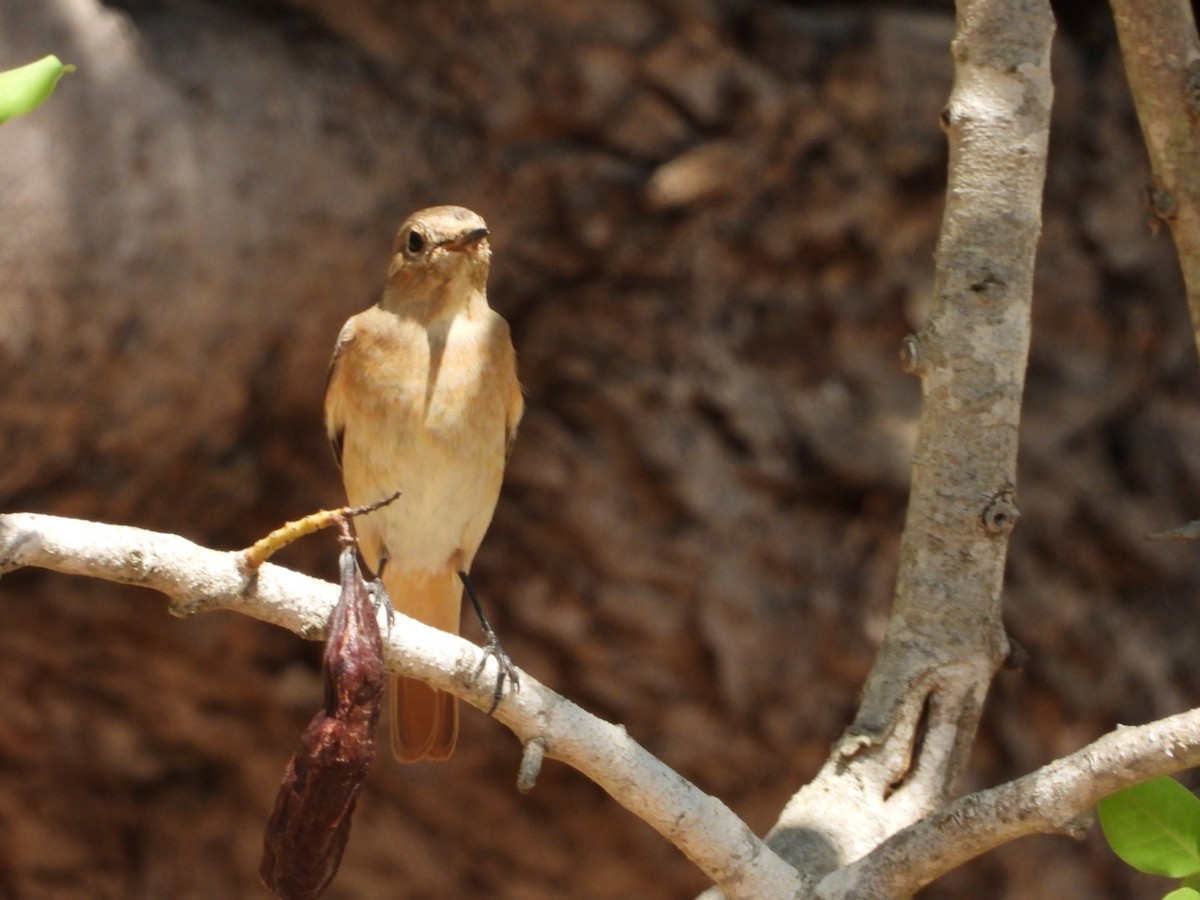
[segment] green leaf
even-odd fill
[[[1200,871],[1200,853],[1197,848],[1200,837],[1200,800],[1171,778],[1158,778],[1121,791],[1099,802],[1098,809],[1102,830],[1112,849],[1125,862],[1142,872],[1180,878]]]
[[[1172,891],[1164,896],[1163,900],[1200,900],[1200,891],[1190,887],[1182,887]]]
[[[50,55],[33,63],[0,73],[0,124],[15,116],[30,112],[43,102],[52,92],[64,72],[74,71],[75,66],[65,66],[57,57]]]

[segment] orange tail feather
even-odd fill
[[[431,687],[418,680],[399,676],[391,679],[391,746],[395,758],[402,763],[446,760],[455,748],[459,727],[458,700],[451,694]],[[390,599],[397,610],[429,625],[458,634],[462,592],[461,581],[453,570],[434,573],[404,571],[389,564],[384,566],[383,581]]]
[[[405,677],[392,678],[391,695],[391,747],[396,759],[404,764],[423,760],[444,761],[453,753],[458,734],[459,715],[457,699],[451,694],[432,688],[423,682]]]

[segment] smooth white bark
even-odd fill
[[[577,769],[670,840],[732,898],[798,897],[802,882],[797,872],[781,859],[720,801],[699,790],[641,747],[621,726],[603,722],[522,672],[520,691],[507,693],[493,714],[525,744],[536,740],[548,756]],[[218,609],[231,610],[287,628],[306,638],[320,639],[339,587],[268,563],[251,575],[244,571],[239,553],[209,550],[175,535],[38,514],[0,514],[0,573],[29,566],[149,588],[167,595],[172,613],[183,616]],[[491,705],[497,664],[479,648],[460,638],[397,614],[390,630],[383,621],[385,662],[390,671],[423,679],[486,711]]]

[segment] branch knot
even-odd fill
[[[985,530],[990,534],[998,536],[1011,533],[1020,518],[1020,512],[1016,504],[1012,488],[1007,487],[990,498],[981,515],[981,520]]]

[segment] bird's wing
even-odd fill
[[[341,391],[345,389],[341,383],[341,363],[348,348],[352,345],[355,338],[355,327],[356,317],[352,317],[345,324],[340,332],[328,367],[324,408],[326,429],[337,465],[340,469],[342,465],[342,446],[345,427],[345,421],[339,400]]]
[[[510,330],[506,322],[498,316],[499,321],[503,323],[501,344],[502,352],[508,356],[506,370],[510,374],[505,411],[505,460],[506,464],[511,455],[517,435],[518,427],[524,413],[524,402],[523,391],[517,372],[516,353],[511,340]]]
[[[524,409],[523,390],[517,378],[514,376],[510,390],[506,409],[505,432],[505,462],[507,463],[515,444],[519,424],[522,418]]]

